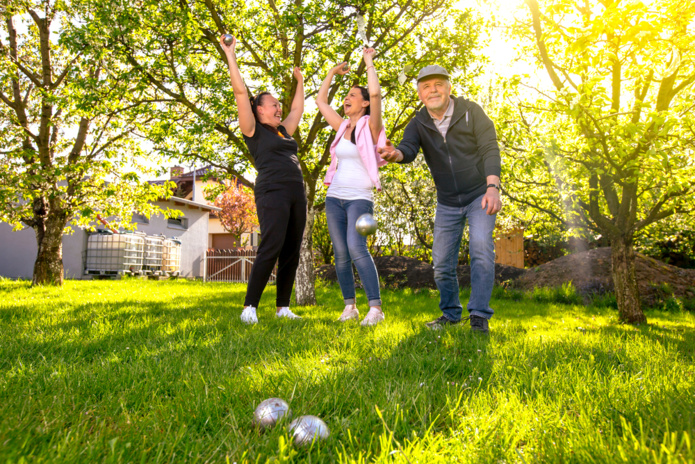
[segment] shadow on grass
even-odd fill
[[[6,378],[3,391],[18,404],[26,390],[36,403],[17,408],[12,414],[34,415],[55,426],[54,434],[97,413],[105,423],[101,438],[88,431],[79,439],[86,443],[103,440],[100,461],[108,452],[107,440],[120,436],[118,444],[132,441],[136,446],[121,450],[123,460],[154,462],[157,456],[192,456],[193,448],[202,460],[223,461],[226,455],[251,459],[278,456],[278,440],[288,432],[281,426],[261,435],[252,428],[252,413],[258,402],[275,395],[289,400],[295,416],[310,414],[321,416],[332,430],[331,438],[313,450],[298,450],[297,460],[326,461],[338,450],[372,459],[390,444],[383,442],[385,422],[402,444],[428,432],[451,437],[468,414],[480,416],[481,425],[495,412],[497,397],[513,393],[531,408],[543,408],[546,401],[568,420],[588,411],[597,428],[607,421],[617,423],[621,415],[635,422],[649,410],[693,410],[693,400],[667,382],[648,395],[628,385],[643,367],[627,356],[623,345],[639,336],[647,340],[677,336],[665,330],[627,332],[614,326],[569,333],[567,339],[539,341],[524,324],[530,316],[557,319],[564,315],[539,303],[518,308],[500,306],[489,337],[472,333],[463,324],[437,333],[424,328],[423,323],[439,315],[438,295],[389,292],[384,295],[385,324],[372,328],[334,322],[343,307],[337,288],[316,290],[321,308],[299,308],[303,321],[276,320],[272,314],[272,292],[266,295],[258,326],[244,326],[238,318],[243,289],[215,288],[215,292],[191,296],[184,307],[175,303],[186,295],[164,302],[140,302],[137,297],[127,297],[106,311],[96,303],[83,303],[66,313],[66,319],[46,328],[64,334],[52,340],[33,341],[11,335],[3,341],[2,355],[9,367],[19,358],[34,370]],[[594,333],[617,344],[616,350],[587,338]],[[664,416],[655,415],[644,423],[658,429]],[[500,461],[504,453],[491,441],[490,452]],[[612,390],[607,387],[614,379],[625,377],[626,383]],[[579,308],[575,311],[583,318],[593,313]],[[684,427],[686,419],[678,419],[673,427]],[[10,445],[21,440],[8,433]],[[578,400],[585,401],[585,410],[578,410]],[[383,411],[383,423],[374,407]],[[588,377],[582,382],[575,370]],[[167,430],[182,430],[180,436]]]
[[[254,406],[266,397],[279,396],[289,400],[295,416],[310,414],[319,416],[328,424],[332,433],[329,439],[310,450],[298,449],[298,459],[316,462],[326,462],[335,450],[343,449],[346,455],[362,455],[369,460],[380,454],[385,443],[379,441],[385,432],[384,423],[392,430],[395,439],[401,441],[425,434],[428,429],[433,433],[447,433],[455,424],[457,407],[468,398],[485,389],[485,382],[477,379],[487,378],[492,370],[492,360],[484,354],[489,340],[481,337],[467,337],[457,330],[443,333],[422,332],[402,339],[395,347],[363,353],[357,365],[349,365],[329,356],[308,370],[289,368],[282,372],[269,372],[263,384],[257,392]],[[281,436],[287,437],[287,429],[279,427],[253,439],[242,447],[232,447],[229,451],[237,460],[244,451],[249,461],[277,456],[277,443]],[[238,424],[240,434],[247,434],[252,428],[251,417],[252,407],[247,407]],[[374,335],[367,329],[355,328],[368,340]],[[383,415],[383,423],[376,411],[377,406]]]

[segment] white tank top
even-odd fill
[[[373,190],[374,186],[359,154],[357,146],[342,136],[336,147],[335,151],[338,162],[337,170],[327,191],[327,196],[343,200],[354,200],[361,199],[373,201]]]

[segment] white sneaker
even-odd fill
[[[377,324],[384,320],[385,318],[383,311],[375,307],[371,307],[368,313],[362,321],[361,324],[363,326],[372,326]]]
[[[356,306],[352,305],[347,305],[338,320],[340,322],[345,322],[351,320],[359,320],[359,312]]]
[[[280,311],[276,313],[276,317],[281,318],[297,319],[301,319],[301,317],[295,314],[291,311],[290,311],[289,307],[281,307]]]
[[[252,306],[248,306],[244,308],[241,314],[241,319],[243,323],[250,324],[256,324],[258,321],[256,313],[256,308]]]

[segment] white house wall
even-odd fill
[[[188,228],[184,230],[168,224],[168,220],[161,215],[151,217],[148,224],[137,224],[137,230],[150,235],[161,235],[180,238],[182,242],[181,267],[181,275],[187,277],[203,277],[204,254],[207,248],[209,211],[186,205],[174,205],[171,201],[157,202],[158,207],[180,210],[188,221]],[[37,254],[35,234],[31,227],[15,232],[8,224],[0,222],[0,276],[9,278],[32,279],[33,269]],[[85,231],[75,227],[72,234],[63,236],[63,261],[65,278],[76,279],[83,279],[83,253],[85,249]],[[99,223],[96,227],[102,227]]]
[[[15,232],[9,224],[0,222],[0,276],[15,279],[32,279],[34,265],[37,255],[37,248],[35,232],[29,227]],[[73,233],[69,235],[64,235],[62,239],[63,245],[63,262],[65,278],[74,279],[82,278],[83,266],[83,254],[85,239],[85,234],[83,230],[78,228],[73,228]]]
[[[138,224],[136,229],[149,235],[163,235],[168,238],[175,237],[180,238],[182,242],[181,275],[187,277],[203,277],[204,256],[208,241],[208,227],[209,211],[198,208],[192,208],[186,205],[174,205],[170,202],[157,202],[156,205],[163,209],[177,209],[183,212],[183,217],[187,219],[188,226],[186,230],[170,225],[165,217],[161,215],[151,217],[148,224]]]

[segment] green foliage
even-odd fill
[[[18,228],[29,226],[38,230],[51,229],[46,224],[54,222],[59,232],[69,223],[86,226],[94,221],[97,214],[115,217],[114,226],[127,225],[134,210],[149,216],[158,210],[150,201],[166,196],[169,186],[141,183],[141,175],[154,172],[143,163],[144,152],[136,139],[147,118],[141,107],[132,104],[133,98],[143,98],[142,81],[113,58],[101,43],[90,43],[72,27],[88,20],[85,11],[65,2],[22,2],[11,0],[2,6],[3,26],[0,30],[0,167],[0,219]]]
[[[291,73],[292,66],[301,66],[305,79],[306,96],[315,94],[328,69],[341,61],[349,61],[354,71],[335,82],[329,93],[329,101],[339,101],[350,85],[366,82],[365,66],[361,59],[361,41],[357,35],[356,16],[359,12],[365,16],[367,36],[377,52],[375,63],[380,73],[388,135],[396,134],[407,122],[418,102],[414,89],[397,82],[399,71],[409,64],[408,79],[413,79],[420,67],[437,61],[454,71],[466,70],[460,82],[477,73],[477,57],[472,51],[476,43],[478,22],[469,13],[452,9],[450,0],[431,2],[420,0],[401,5],[380,1],[361,2],[350,4],[312,0],[298,2],[224,3],[139,0],[133,1],[88,1],[79,4],[93,12],[93,21],[84,31],[108,42],[111,53],[129,65],[132,72],[147,82],[153,119],[145,134],[160,153],[179,158],[191,157],[218,166],[248,185],[253,185],[253,161],[238,130],[236,108],[224,57],[218,43],[219,35],[228,32],[238,36],[237,55],[242,74],[252,94],[266,89],[278,96],[287,115],[295,88]],[[328,161],[328,146],[334,134],[315,110],[306,112],[296,138],[299,145],[299,157],[311,205],[321,196],[322,180]],[[440,27],[445,22],[453,27]]]
[[[370,45],[376,49],[375,63],[384,100],[383,109],[387,137],[397,135],[409,121],[418,105],[416,92],[411,85],[401,85],[398,80],[401,69],[411,82],[421,67],[437,62],[460,76],[456,82],[458,87],[471,88],[471,78],[479,73],[479,56],[474,52],[481,22],[469,12],[453,9],[453,0],[418,0],[402,3],[377,0],[352,2],[313,0],[294,1],[230,2],[160,0],[78,0],[76,5],[91,12],[93,20],[82,29],[94,40],[107,43],[110,52],[146,83],[152,121],[142,132],[158,153],[179,159],[184,158],[205,162],[221,169],[247,186],[252,186],[256,174],[252,159],[238,127],[237,112],[224,55],[218,41],[222,33],[233,33],[238,39],[236,54],[240,69],[251,94],[268,90],[279,98],[286,117],[297,86],[290,72],[295,65],[302,68],[306,98],[314,97],[328,69],[345,60],[353,69],[346,76],[336,79],[329,91],[328,100],[335,105],[353,84],[366,85],[366,68],[361,56],[363,44],[357,33],[356,16],[362,14],[366,22],[365,32]],[[320,209],[325,190],[322,180],[330,160],[329,146],[335,134],[315,109],[305,112],[299,128],[293,135],[298,144],[298,157],[304,178],[309,207],[307,234],[313,233],[313,208]],[[313,264],[309,262],[312,234],[304,242],[297,282],[302,301],[313,301]]]
[[[680,312],[686,310],[695,310],[695,298],[682,298],[675,295],[671,286],[665,282],[661,283],[652,283],[650,284],[655,294],[654,300],[651,305],[655,309],[672,312]],[[695,290],[694,286],[691,291]]]
[[[590,300],[592,306],[599,308],[610,308],[617,309],[617,301],[615,295],[612,293],[604,293],[602,294],[597,294],[591,295]]]
[[[492,294],[493,299],[510,300],[516,302],[526,300],[545,304],[582,305],[584,299],[577,291],[572,282],[568,282],[559,287],[536,287],[530,291],[525,291],[509,285],[494,286]]]
[[[577,292],[571,281],[565,283],[559,287],[538,287],[534,288],[531,294],[531,298],[535,301],[542,303],[581,304],[582,302],[582,297]]]
[[[525,295],[524,291],[508,286],[493,286],[492,298],[497,299],[501,299],[515,301],[515,302],[522,301],[526,295]]]
[[[683,222],[683,218],[675,217],[666,224],[659,224],[660,227],[655,227],[649,228],[637,243],[637,249],[643,253],[654,258],[672,265],[684,268],[695,268],[695,229],[688,230]]]
[[[323,210],[316,213],[314,225],[312,233],[313,235],[313,245],[314,249],[320,256],[320,261],[319,265],[328,264],[332,263],[334,254],[331,240],[327,224],[325,211]]]
[[[439,315],[433,292],[406,290],[382,292],[387,321],[373,329],[334,322],[344,306],[337,286],[317,287],[320,306],[297,309],[302,321],[277,320],[274,316],[274,290],[264,293],[257,326],[244,326],[238,318],[245,290],[243,285],[137,281],[66,282],[64,290],[29,287],[29,283],[0,281],[0,461],[4,462],[240,462],[522,462],[691,462],[695,457],[692,445],[695,377],[695,315],[652,311],[649,316],[656,324],[639,328],[618,324],[612,310],[494,298],[490,337],[474,335],[462,324],[437,333],[424,329],[424,323]],[[284,426],[260,434],[252,425],[252,412],[259,402],[274,395],[290,401],[294,415],[315,414],[325,419],[332,433],[328,440],[308,449],[294,447]],[[366,307],[365,295],[358,296],[358,305]]]
[[[550,89],[540,83],[536,84],[538,98],[520,98],[514,81],[502,90],[510,104],[499,110],[506,123],[502,127],[502,135],[510,155],[507,171],[510,196],[518,203],[546,215],[550,226],[577,235],[596,233],[630,242],[653,224],[667,217],[693,210],[692,187],[695,174],[692,158],[695,145],[692,129],[693,96],[690,91],[695,80],[695,62],[691,44],[694,38],[692,28],[684,26],[694,19],[695,11],[680,1],[659,2],[653,9],[640,2],[587,3],[586,7],[576,9],[570,0],[539,6],[533,1],[526,2],[538,23],[516,23],[514,35],[524,40],[526,55],[532,54],[553,82]]]
[[[394,255],[412,257],[431,263],[431,252],[433,240],[434,220],[437,202],[435,185],[423,158],[419,157],[415,162],[404,165],[390,166],[383,170],[381,176],[382,192],[375,197],[375,215],[379,223],[379,232],[370,242],[375,252],[384,255]]]
[[[615,268],[614,278],[621,318],[631,324],[645,321],[634,276],[634,240],[651,226],[671,216],[691,214],[695,209],[692,192],[695,184],[695,166],[692,162],[695,147],[692,88],[695,81],[695,55],[692,48],[695,32],[689,25],[695,20],[695,10],[687,2],[672,0],[648,5],[640,1],[608,2],[585,2],[581,7],[572,0],[560,0],[540,6],[536,0],[525,0],[531,21],[516,21],[511,34],[522,41],[521,53],[533,57],[550,82],[536,82],[524,87],[537,90],[534,96],[520,96],[508,91],[508,107],[499,112],[509,115],[503,137],[512,154],[508,196],[519,205],[541,212],[551,218],[552,226],[567,234],[587,237],[599,235],[610,240]]]

